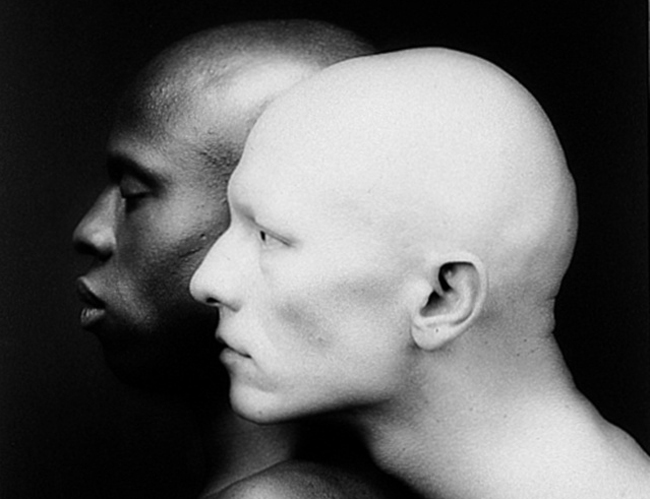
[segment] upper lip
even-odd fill
[[[76,282],[77,286],[77,293],[81,300],[88,305],[94,308],[104,308],[104,302],[96,296],[96,294],[92,292],[89,286],[85,281],[84,278],[78,278]]]

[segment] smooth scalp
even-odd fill
[[[575,187],[558,140],[545,113],[531,95],[509,75],[483,59],[445,49],[416,49],[405,53],[389,54],[344,62],[329,69],[277,100],[262,117],[250,136],[251,151],[275,129],[282,130],[282,153],[302,176],[332,192],[366,226],[374,224],[387,233],[386,242],[397,252],[424,263],[430,258],[466,252],[476,256],[485,266],[489,283],[488,306],[497,311],[506,300],[524,300],[535,306],[553,301],[572,255],[577,229]]]

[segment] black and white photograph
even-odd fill
[[[648,3],[643,1],[561,2],[490,0],[371,2],[367,0],[71,1],[8,0],[0,2],[0,388],[0,498],[5,499],[268,499],[650,498],[650,279],[648,235]]]

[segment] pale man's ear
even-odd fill
[[[482,310],[488,287],[487,276],[483,263],[474,255],[466,253],[456,253],[437,258],[428,266],[428,288],[426,294],[422,296],[421,303],[412,322],[412,337],[418,347],[425,350],[435,350],[444,346],[467,330]]]

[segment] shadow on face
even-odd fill
[[[219,348],[214,338],[217,321],[216,311],[195,302],[188,292],[190,278],[208,248],[228,224],[225,188],[227,180],[220,169],[205,157],[203,139],[193,132],[191,117],[196,113],[189,108],[165,119],[162,124],[143,117],[136,123],[117,123],[109,139],[107,163],[108,184],[76,229],[73,238],[76,251],[92,257],[93,263],[88,272],[77,281],[84,307],[81,314],[81,326],[96,334],[102,345],[107,362],[118,377],[130,384],[161,390],[182,389],[213,379],[217,373]]]

